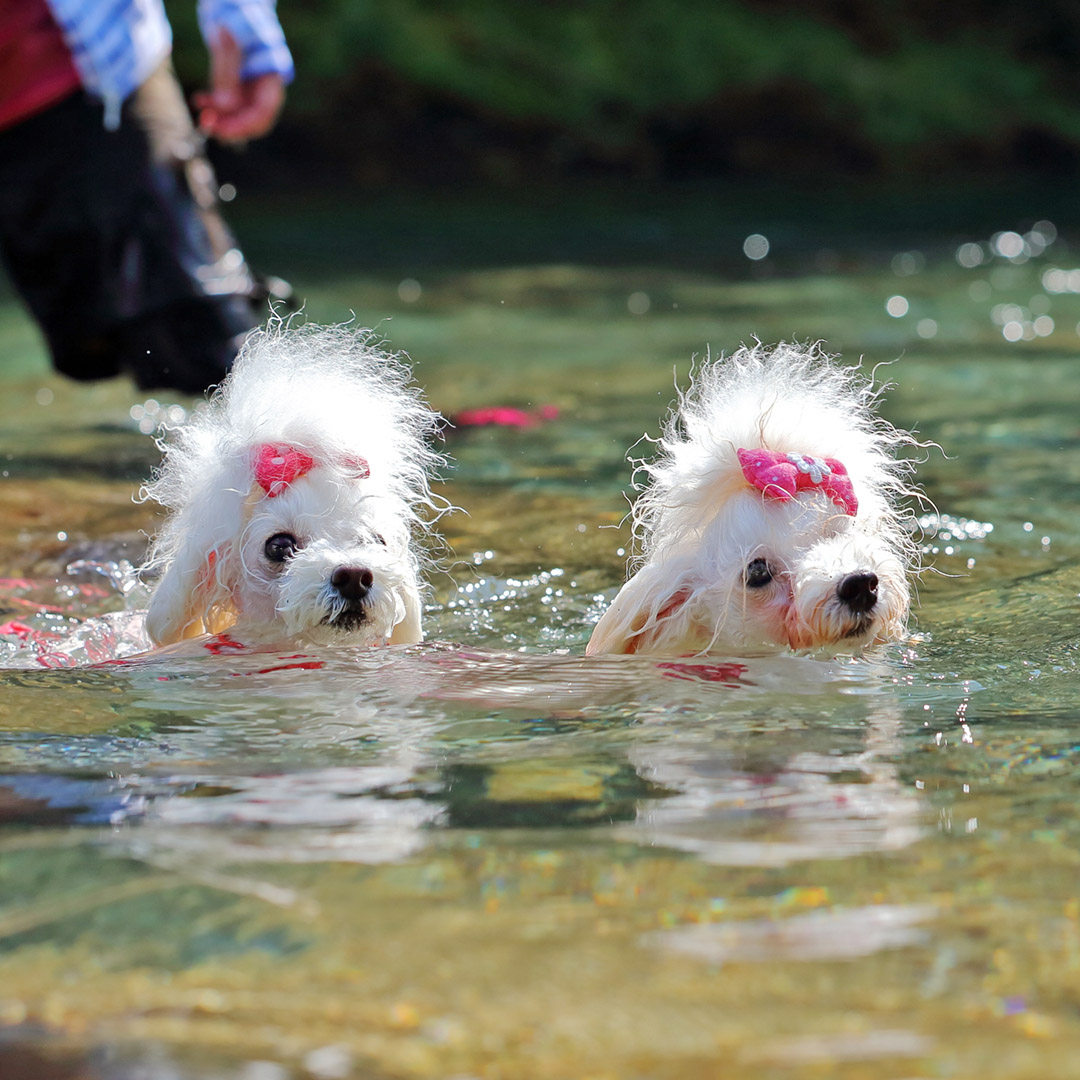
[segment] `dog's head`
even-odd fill
[[[785,645],[797,650],[838,646],[851,649],[897,637],[910,605],[905,563],[887,537],[863,526],[821,495],[801,494],[782,503],[746,491],[729,499],[705,528],[692,550],[668,553],[651,567],[643,582],[654,589],[665,579],[678,581],[654,615],[648,604],[637,649],[656,651],[742,651]]]
[[[165,447],[165,464],[147,491],[173,510],[155,543],[152,562],[161,572],[151,597],[146,624],[149,637],[158,645],[234,627],[251,640],[370,645],[421,641],[420,566],[412,540],[419,504],[429,503],[428,470],[436,459],[423,442],[436,418],[405,383],[406,371],[362,337],[335,329],[305,328],[262,335],[249,342],[222,390]]]
[[[700,372],[698,385],[667,429],[660,460],[645,467],[652,481],[633,511],[644,553],[636,573],[624,586],[595,629],[587,652],[744,653],[779,647],[852,651],[869,644],[894,640],[902,634],[910,602],[907,574],[914,547],[892,503],[906,466],[895,463],[885,449],[907,438],[872,415],[870,389],[819,353],[782,347],[770,353],[759,346]]]
[[[221,495],[233,495],[234,533],[207,545],[210,535],[193,532],[167,566],[153,593],[147,619],[147,631],[156,643],[163,644],[209,631],[218,632],[239,623],[256,639],[301,639],[319,644],[349,640],[359,644],[418,641],[421,637],[418,568],[410,550],[410,531],[393,497],[372,482],[365,463],[318,462],[306,451],[278,443],[251,447],[248,492],[239,499],[239,488],[229,488]],[[307,463],[287,478],[268,479],[261,467],[274,459]]]

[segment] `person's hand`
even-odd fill
[[[281,76],[275,73],[267,73],[248,80],[241,80],[242,52],[232,35],[222,28],[210,44],[211,71],[210,90],[196,93],[193,98],[200,128],[205,134],[226,142],[237,142],[266,135],[274,125],[285,100],[285,84]]]

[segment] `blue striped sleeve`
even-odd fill
[[[167,55],[171,46],[171,33],[161,0],[45,0],[61,29],[86,90],[106,101],[107,115],[118,114],[119,106]]]
[[[228,30],[240,47],[244,58],[241,69],[241,78],[248,79],[272,72],[282,76],[286,83],[291,82],[294,74],[293,61],[276,14],[274,0],[199,0],[198,9],[200,25],[206,42],[212,42],[216,31],[222,28]]]

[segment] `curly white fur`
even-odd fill
[[[898,638],[904,631],[910,600],[908,573],[918,555],[899,504],[908,494],[912,462],[893,457],[898,446],[915,444],[913,438],[884,421],[875,412],[880,390],[855,370],[838,364],[817,345],[780,344],[769,348],[759,343],[702,364],[666,422],[656,461],[638,464],[649,480],[633,509],[634,531],[640,550],[632,575],[594,629],[586,653],[748,653],[780,647],[850,649]],[[836,458],[847,467],[858,502],[857,514],[851,517],[819,490],[804,490],[788,502],[769,497],[748,483],[735,452],[740,448]]]
[[[170,512],[151,550],[148,570],[161,573],[152,593],[146,623],[149,636],[158,645],[230,628],[244,640],[373,644],[421,640],[421,559],[413,538],[428,525],[423,510],[435,508],[429,481],[441,457],[428,446],[439,420],[410,382],[410,370],[401,358],[381,351],[371,331],[309,325],[291,329],[279,323],[248,337],[227,379],[207,403],[162,441],[163,465],[143,491]],[[272,498],[256,479],[255,464],[261,446],[282,444],[310,457],[315,464]],[[295,538],[295,551],[281,560],[282,540],[267,548],[271,537]],[[330,579],[343,567],[352,584],[336,587]]]

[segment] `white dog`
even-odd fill
[[[586,653],[744,654],[777,648],[849,650],[898,638],[904,631],[910,596],[907,574],[918,552],[899,508],[913,464],[893,458],[894,449],[914,440],[874,414],[878,394],[871,382],[814,347],[781,344],[770,349],[760,344],[703,364],[666,424],[657,461],[640,465],[650,480],[633,508],[635,535],[643,551],[637,568],[594,629]]]
[[[292,641],[370,645],[421,641],[420,562],[413,535],[425,527],[420,511],[435,506],[429,485],[433,469],[442,459],[427,446],[439,419],[409,382],[411,372],[399,358],[381,352],[369,331],[308,326],[259,331],[248,338],[228,378],[213,396],[163,442],[164,464],[143,492],[171,511],[152,547],[148,569],[160,572],[145,619],[148,635],[157,646],[228,629],[244,643]]]

